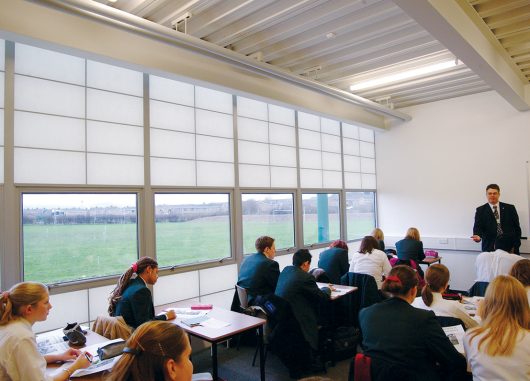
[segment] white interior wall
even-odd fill
[[[479,251],[481,246],[470,241],[476,207],[486,202],[485,188],[488,183],[497,183],[501,188],[501,200],[515,205],[519,214],[523,236],[529,235],[529,197],[527,173],[527,163],[530,159],[530,112],[519,112],[493,91],[430,103],[402,110],[411,116],[412,120],[387,131],[376,133],[377,180],[378,188],[378,223],[385,233],[387,245],[404,236],[407,228],[413,226],[418,228],[425,246],[441,249],[450,249],[444,254],[449,260],[448,265],[453,272],[453,280],[459,285],[472,284],[473,265],[474,261],[465,256],[464,250]],[[530,253],[530,246],[528,241],[522,240],[522,252]],[[461,263],[456,259],[453,255],[462,255]],[[452,264],[463,264],[458,270]]]

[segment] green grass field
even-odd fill
[[[136,233],[136,224],[84,225],[34,225],[26,224],[24,228],[24,279],[52,283],[120,274],[135,261],[137,256]],[[228,219],[222,216],[205,218],[179,223],[157,223],[156,228],[157,259],[161,267],[184,264],[189,264],[231,256]],[[246,253],[254,252],[254,240],[261,235],[270,235],[276,239],[276,247],[280,249],[294,246],[293,239],[293,226],[289,216],[274,216],[271,221],[265,222],[255,216],[245,216],[243,227],[244,247]],[[348,225],[348,235],[357,237],[368,233],[373,227],[373,219],[368,217],[358,219]],[[306,218],[304,229],[306,242],[317,242],[316,218]],[[330,239],[338,238],[339,225],[330,220]]]

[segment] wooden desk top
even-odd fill
[[[331,300],[335,300],[341,297],[357,290],[359,288],[355,287],[342,285],[332,284],[332,287],[336,289],[336,291],[332,291],[332,293],[330,297]],[[329,283],[317,282],[317,286],[320,288],[324,287],[329,286]]]
[[[428,264],[428,265],[436,263],[441,261],[442,257],[427,257],[418,263],[421,264]]]
[[[267,320],[227,310],[222,308],[214,307],[213,309],[207,310],[207,316],[229,324],[228,326],[216,328],[205,327],[201,325],[191,327],[180,322],[178,315],[176,319],[170,321],[176,324],[192,335],[203,339],[210,342],[218,342],[234,335],[253,328],[257,328],[265,324]],[[187,305],[183,305],[182,303],[176,303],[173,305],[169,305],[169,308],[180,308],[189,307],[189,300]]]
[[[88,329],[86,336],[87,340],[86,344],[82,347],[73,347],[82,351],[86,348],[101,343],[108,341],[108,339]],[[90,381],[102,380],[106,374],[106,372],[100,372],[95,374],[89,375],[82,377],[77,377],[73,379],[77,380]],[[54,363],[52,364],[48,364],[46,370],[46,374],[51,375],[55,373],[60,368],[71,363]],[[57,329],[58,334],[62,335],[62,329]]]

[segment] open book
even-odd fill
[[[464,355],[463,338],[464,334],[464,330],[462,326],[460,325],[455,325],[457,326],[443,327],[444,332],[447,336],[453,345],[454,345],[458,352],[459,352]]]

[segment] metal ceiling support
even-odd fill
[[[463,0],[394,0],[394,2],[421,25],[435,38],[439,41],[462,61],[476,74],[503,97],[515,108],[520,111],[530,110],[529,85],[522,81],[518,72],[514,70],[509,61],[498,57],[506,57],[504,50],[495,39],[480,26],[481,19],[473,22],[473,10],[468,3]]]
[[[374,114],[390,118],[389,123],[401,122],[411,120],[410,116],[401,112],[389,109],[374,102],[358,96],[294,74],[290,72],[259,61],[191,36],[181,33],[147,20],[95,2],[83,0],[34,0],[30,2],[52,7],[51,8],[81,16],[141,35],[161,41],[192,52],[218,60],[238,68],[277,79],[348,102]]]

